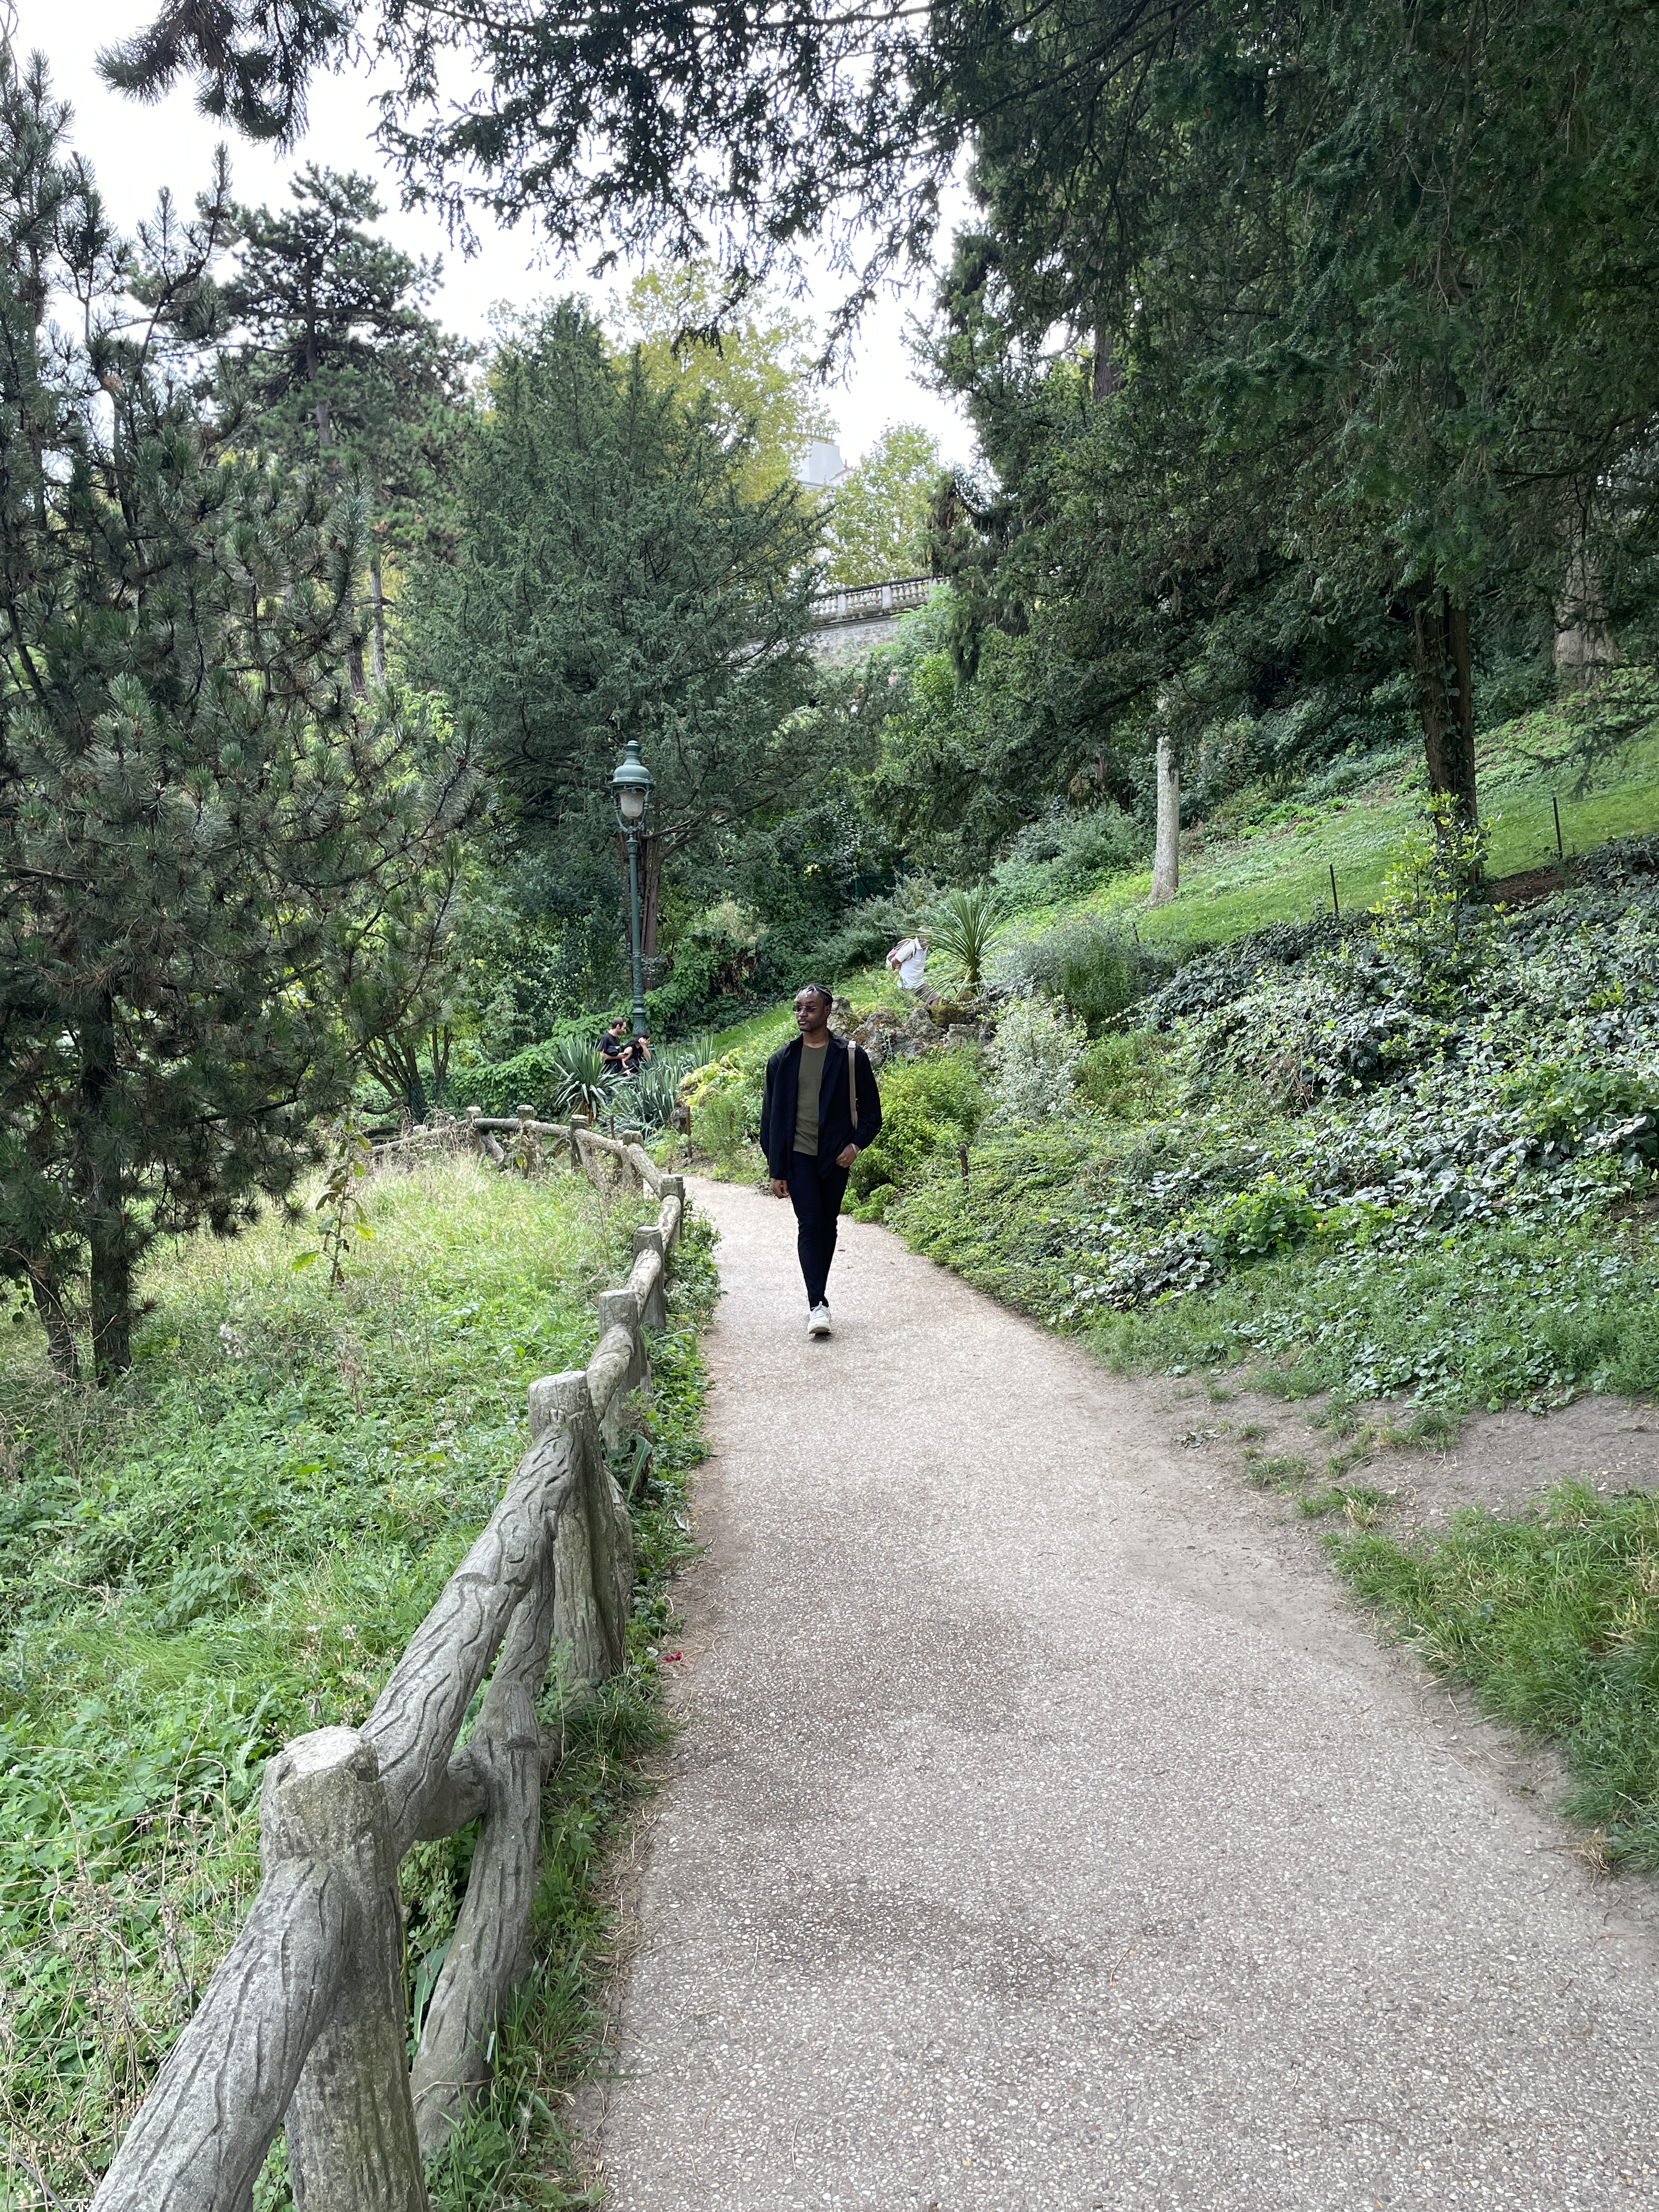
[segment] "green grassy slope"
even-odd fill
[[[1229,808],[1182,862],[1181,891],[1170,905],[1149,911],[1150,868],[1120,877],[1078,906],[1129,918],[1149,942],[1224,942],[1274,921],[1301,919],[1331,908],[1331,871],[1343,911],[1370,907],[1381,895],[1391,851],[1422,807],[1424,792],[1419,756],[1404,752],[1367,786],[1338,797],[1310,802],[1261,800]],[[1582,793],[1569,765],[1534,767],[1523,750],[1548,753],[1554,726],[1548,717],[1527,717],[1489,732],[1479,750],[1483,811],[1491,836],[1488,870],[1497,878],[1550,865],[1556,858],[1553,798],[1559,802],[1565,852],[1569,859],[1612,838],[1659,829],[1659,738],[1646,737],[1622,761],[1602,770]]]

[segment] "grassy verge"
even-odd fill
[[[1602,1497],[1586,1484],[1565,1483],[1523,1515],[1464,1514],[1448,1535],[1405,1544],[1379,1531],[1334,1540],[1336,1565],[1394,1632],[1435,1671],[1466,1680],[1492,1717],[1562,1744],[1573,1782],[1563,1810],[1591,1827],[1590,1854],[1651,1872],[1659,1869],[1659,1498],[1649,1493]]]
[[[273,1220],[234,1244],[191,1243],[157,1266],[133,1374],[117,1393],[65,1390],[47,1374],[30,1324],[15,1328],[0,1377],[0,1443],[11,1476],[1,1517],[0,1962],[9,2031],[0,2049],[0,2185],[17,2205],[85,2197],[238,1923],[258,1882],[257,1792],[264,1758],[293,1732],[364,1717],[386,1673],[495,1499],[524,1445],[527,1382],[584,1359],[594,1341],[593,1291],[624,1267],[637,1204],[607,1205],[573,1179],[525,1183],[459,1163],[374,1186],[373,1229],[339,1294],[291,1265],[296,1242]],[[626,1754],[653,1729],[643,1625],[640,1666],[604,1700],[549,1797],[548,1876],[538,1907],[542,1966],[502,2046],[502,2081],[517,2097],[470,2130],[436,2190],[449,2212],[491,2201],[507,2154],[544,2167],[558,2150],[554,2077],[584,2030],[593,1860],[626,1801]],[[640,1531],[647,1584],[661,1582],[679,1539],[673,1495],[696,1447],[695,1299],[707,1297],[708,1267],[692,1258],[664,1364],[664,1443]],[[471,1844],[466,1838],[413,1855],[405,1869],[414,1996],[452,1919]]]

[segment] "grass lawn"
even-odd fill
[[[1382,893],[1393,848],[1422,811],[1422,793],[1403,766],[1366,790],[1299,807],[1292,802],[1272,807],[1261,825],[1244,824],[1243,835],[1214,836],[1183,863],[1179,896],[1164,908],[1146,909],[1151,868],[1115,878],[1082,904],[1128,920],[1149,942],[1225,942],[1267,924],[1330,910],[1332,869],[1343,911],[1374,905]],[[1553,798],[1559,798],[1567,858],[1613,838],[1659,828],[1659,741],[1645,739],[1622,763],[1607,769],[1582,795],[1574,788],[1574,770],[1534,769],[1515,750],[1524,725],[1506,725],[1483,742],[1483,811],[1492,832],[1489,872],[1498,878],[1547,865],[1556,858]],[[1039,917],[1021,917],[1028,929]]]
[[[597,1337],[593,1293],[627,1268],[630,1229],[652,1209],[644,1200],[610,1202],[568,1176],[526,1182],[463,1160],[375,1182],[368,1200],[374,1240],[358,1247],[339,1292],[291,1262],[306,1240],[271,1218],[235,1243],[189,1242],[152,1267],[132,1375],[107,1394],[53,1379],[31,1322],[13,1328],[0,1371],[0,1445],[11,1476],[0,1519],[4,1704],[0,1710],[0,1975],[7,1992],[7,2033],[0,2046],[0,2204],[85,2197],[258,1885],[257,1793],[263,1761],[288,1735],[326,1723],[356,1723],[526,1447],[528,1382],[585,1360]],[[483,2205],[534,2141],[541,2168],[558,2152],[557,2048],[581,2041],[592,1972],[572,1965],[598,1941],[591,1864],[628,1796],[625,1753],[654,1730],[647,1661],[611,1691],[548,1799],[549,1863],[538,1916],[541,1965],[502,2047],[503,2094],[538,2094],[529,2121],[482,2114],[434,2181],[438,2204]],[[678,1534],[674,1512],[696,1443],[696,1300],[707,1297],[709,1267],[695,1240],[659,1371],[664,1439],[640,1538],[646,1587],[635,1626],[645,1655]],[[465,1837],[414,1850],[404,1867],[412,1993],[453,1923],[471,1848]],[[279,2152],[262,2202],[285,2203]]]

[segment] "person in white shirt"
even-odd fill
[[[920,931],[893,947],[886,957],[886,964],[904,989],[919,991],[922,986],[928,954],[927,940],[925,933]]]

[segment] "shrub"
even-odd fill
[[[581,1015],[560,1019],[550,1036],[501,1061],[452,1071],[444,1084],[442,1103],[449,1109],[461,1114],[476,1104],[487,1117],[511,1115],[520,1103],[532,1105],[540,1115],[551,1115],[556,1110],[563,1048],[575,1042],[594,1042],[604,1023],[602,1015]]]
[[[833,934],[823,942],[818,957],[828,981],[882,960],[893,945],[915,933],[940,895],[937,884],[924,873],[904,878],[890,890],[864,900],[849,909]]]
[[[1063,1109],[1069,1101],[1087,1039],[1082,1025],[1067,1018],[1063,1009],[1042,1000],[1013,1001],[1000,1017],[995,1054],[997,1103],[1004,1115],[1015,1123],[1035,1123]]]
[[[1494,954],[1499,918],[1491,907],[1471,901],[1470,886],[1478,882],[1488,841],[1487,829],[1462,823],[1449,797],[1439,797],[1395,846],[1382,896],[1373,912],[1372,941],[1382,959],[1395,969],[1404,995],[1419,1006],[1443,1012],[1455,1009]]]
[[[1270,1255],[1303,1242],[1320,1223],[1320,1212],[1304,1188],[1284,1182],[1270,1171],[1251,1188],[1233,1194],[1212,1210],[1204,1225],[1214,1237],[1223,1256],[1232,1262]]]
[[[1097,1113],[1111,1121],[1129,1122],[1150,1120],[1162,1109],[1174,1082],[1170,1048],[1156,1033],[1133,1029],[1106,1035],[1088,1046],[1079,1064],[1077,1087],[1079,1097]]]
[[[1167,957],[1138,944],[1119,924],[1096,914],[1072,916],[1053,928],[1002,948],[995,964],[997,981],[1060,1000],[1094,1034],[1134,1004],[1167,969]]]
[[[1048,817],[1026,826],[1015,836],[1008,856],[994,869],[992,879],[998,891],[1012,906],[1034,906],[1088,890],[1103,878],[1137,865],[1143,842],[1133,819],[1110,803],[1088,812]]]
[[[985,1103],[976,1053],[967,1048],[933,1051],[910,1062],[889,1062],[880,1077],[884,1115],[883,1127],[874,1144],[860,1154],[854,1167],[850,1186],[856,1197],[866,1200],[887,1186],[908,1187],[940,1149],[953,1154],[958,1144],[972,1140],[982,1119]]]
[[[647,994],[646,1005],[653,1032],[669,1033],[708,1014],[720,1001],[743,998],[757,968],[758,932],[754,915],[729,897],[708,908],[682,931],[673,947],[671,972],[664,981]]]

